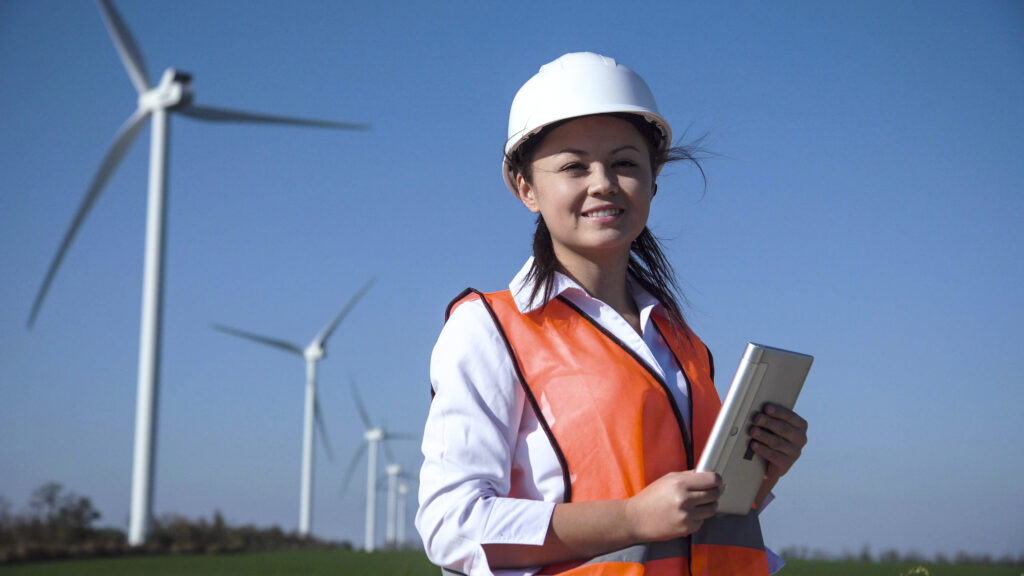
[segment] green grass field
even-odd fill
[[[159,576],[269,576],[273,575],[388,576],[438,576],[440,571],[429,563],[424,555],[418,552],[386,552],[368,554],[359,552],[327,550],[323,551],[313,550],[227,555],[146,557],[43,563],[0,568],[0,574],[7,576],[120,576],[136,575]],[[1010,567],[966,566],[923,564],[927,571],[915,570],[916,564],[897,564],[812,561],[793,560],[780,572],[781,576],[962,576],[1024,576],[1024,569]]]
[[[902,563],[867,563],[843,561],[827,561],[793,560],[788,562],[786,567],[780,572],[778,576],[1024,576],[1024,570],[1019,567],[994,566]]]
[[[305,550],[246,554],[142,557],[31,564],[0,569],[0,574],[14,576],[126,576],[130,575],[165,576],[269,576],[273,575],[348,576],[365,575],[438,576],[441,572],[429,563],[424,554],[417,552],[366,553],[334,550]]]

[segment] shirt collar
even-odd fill
[[[567,276],[559,272],[555,272],[551,294],[549,299],[545,300],[543,289],[538,292],[535,299],[531,301],[530,297],[535,283],[529,277],[529,272],[532,267],[534,259],[531,255],[510,283],[509,287],[520,313],[527,314],[540,308],[552,299],[564,293],[573,293],[588,298],[592,298],[579,284]],[[640,312],[641,326],[646,326],[651,313],[659,302],[630,275],[627,275],[627,286]]]
[[[539,291],[532,301],[531,296],[535,283],[529,276],[534,260],[531,255],[510,283],[509,287],[520,313],[526,314],[538,309],[559,295],[569,290],[578,291],[586,295],[585,290],[576,282],[560,272],[555,272],[550,298],[546,299],[543,289]]]

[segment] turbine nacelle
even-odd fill
[[[192,78],[190,74],[169,67],[164,73],[159,84],[155,87],[140,94],[138,101],[139,108],[149,111],[157,109],[171,109],[186,106],[191,103],[194,93],[192,86]]]
[[[372,442],[373,441],[379,441],[384,439],[384,430],[380,428],[373,428],[375,429],[366,430],[364,435],[365,440]]]
[[[303,355],[307,361],[318,361],[326,356],[326,350],[320,345],[316,343],[312,343],[303,351]]]

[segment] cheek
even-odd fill
[[[632,186],[634,203],[637,207],[645,210],[649,209],[655,195],[655,186],[648,180],[638,179],[631,182]]]
[[[634,211],[642,225],[646,226],[651,210],[651,201],[653,197],[652,193],[648,193],[638,198],[635,204]]]
[[[551,179],[537,189],[537,203],[542,211],[563,211],[577,209],[582,205],[586,198],[586,194],[577,194],[571,184],[557,179]]]

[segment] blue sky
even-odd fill
[[[347,387],[354,378],[373,417],[395,430],[419,432],[428,408],[428,358],[448,301],[466,286],[501,290],[528,255],[533,217],[504,189],[499,172],[509,104],[517,88],[543,64],[568,51],[591,50],[613,56],[645,77],[677,135],[707,136],[707,190],[692,169],[672,167],[663,174],[649,224],[665,243],[690,303],[687,316],[717,357],[722,393],[747,340],[813,353],[817,359],[797,408],[811,422],[811,442],[763,518],[769,544],[829,550],[887,549],[1024,554],[1024,468],[1020,326],[1024,325],[1024,162],[1024,8],[1017,2],[651,3],[640,9],[615,3],[181,2],[118,2],[155,80],[170,65],[193,74],[198,103],[249,110],[372,123],[367,133],[172,121],[163,361],[158,437],[155,510],[198,516],[220,509],[229,521],[297,527],[304,367],[299,359],[212,331],[214,321],[306,344],[371,275],[379,281],[334,335],[320,369],[321,399],[336,458],[317,453],[314,534],[361,542],[364,467],[345,493],[340,482],[362,434]],[[136,106],[134,92],[93,2],[16,0],[0,3],[0,175],[0,494],[20,509],[34,487],[51,480],[92,498],[109,525],[128,525],[149,135],[145,130],[110,182],[68,254],[33,331],[24,330],[27,315],[50,260],[115,132]],[[416,442],[391,447],[406,468],[419,466]]]

